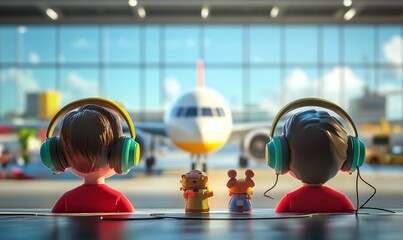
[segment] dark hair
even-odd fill
[[[69,113],[64,116],[61,127],[60,138],[61,147],[67,162],[69,166],[80,172],[87,173],[98,170],[101,167],[105,167],[108,163],[108,156],[113,145],[123,134],[122,127],[120,121],[119,115],[112,111],[96,105],[84,105],[78,109]]]
[[[317,184],[324,183],[336,175],[341,168],[347,156],[347,134],[341,123],[335,118],[331,116],[325,111],[317,111],[312,109],[294,114],[291,118],[287,120],[283,128],[283,134],[286,138],[288,142],[290,150],[290,170],[296,177],[304,183],[313,184]]]

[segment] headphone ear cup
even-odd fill
[[[277,136],[270,140],[266,147],[266,157],[268,165],[275,170],[276,174],[286,174],[290,169],[289,170],[290,162],[290,151],[287,140],[284,136]]]
[[[127,137],[121,137],[116,141],[115,145],[111,151],[111,155],[109,159],[109,165],[114,168],[115,171],[120,174],[127,174],[133,167],[137,166],[140,158],[140,146],[133,138]]]
[[[361,140],[356,137],[350,136],[348,136],[348,141],[347,158],[344,163],[341,169],[341,171],[347,172],[351,173],[355,171],[357,167],[361,167],[363,164],[365,159],[366,153],[365,145],[364,144]]]
[[[59,137],[58,136],[54,136],[49,139],[47,139],[42,143],[40,151],[41,159],[42,163],[55,174],[66,171],[66,170],[69,166],[61,150],[60,145]]]

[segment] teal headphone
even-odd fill
[[[49,124],[46,135],[47,139],[41,144],[40,153],[42,163],[54,173],[64,172],[69,166],[65,158],[60,145],[59,136],[52,136],[54,130],[58,122],[66,113],[86,104],[93,104],[114,110],[120,114],[127,123],[131,137],[120,137],[112,148],[108,162],[118,174],[127,174],[129,170],[138,164],[140,156],[140,146],[135,140],[135,131],[133,123],[128,113],[118,104],[110,100],[102,98],[85,98],[70,103],[57,112]]]
[[[302,107],[313,106],[325,108],[333,111],[343,118],[353,132],[355,136],[348,135],[348,142],[347,157],[342,166],[341,171],[347,172],[351,173],[355,171],[357,167],[361,167],[363,165],[365,157],[365,147],[363,142],[359,139],[357,130],[350,116],[339,106],[327,100],[316,98],[304,98],[291,102],[281,109],[274,119],[270,131],[270,140],[266,147],[266,157],[268,165],[275,170],[276,174],[286,174],[290,169],[290,152],[287,140],[284,135],[274,137],[274,132],[278,123],[282,116],[283,116],[291,111]]]

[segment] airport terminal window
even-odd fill
[[[327,64],[337,64],[340,60],[340,47],[341,49],[340,42],[340,27],[338,26],[325,26],[327,27],[322,27],[322,30],[320,30],[323,36],[323,42],[322,40],[323,48],[323,52],[322,54],[323,62]],[[321,51],[320,48],[319,51]]]
[[[379,39],[375,48],[378,49],[378,61],[382,64],[392,65],[397,68],[402,65],[403,59],[403,43],[402,45],[403,39],[403,35],[401,27],[395,26],[389,26],[385,27],[377,27]]]
[[[127,109],[138,111],[140,108],[140,87],[139,68],[133,68],[129,69],[125,68],[120,69],[114,68],[105,68],[106,74],[106,78],[105,87],[100,89],[105,89],[106,93],[101,93],[101,95],[105,96],[121,104]]]
[[[259,120],[270,118],[278,111],[279,107],[296,98],[310,96],[325,97],[349,109],[351,101],[364,96],[365,85],[370,92],[383,95],[386,100],[386,118],[396,121],[403,118],[402,70],[403,55],[402,51],[403,27],[399,25],[321,25],[307,24],[295,25],[225,24],[219,25],[201,24],[175,25],[139,24],[88,25],[0,25],[0,91],[2,95],[0,105],[0,117],[19,115],[14,111],[24,109],[24,101],[14,95],[25,94],[24,89],[55,89],[61,92],[62,105],[79,97],[98,96],[107,96],[126,103],[129,110],[144,121],[161,121],[161,117],[155,113],[167,110],[181,93],[194,89],[196,85],[196,60],[200,58],[205,60],[205,85],[220,92],[233,110],[242,112],[234,117],[235,121]],[[11,104],[7,101],[10,97],[15,100]],[[28,84],[19,84],[23,79]]]
[[[213,112],[211,108],[207,108],[203,107],[201,110],[202,114],[202,116],[213,116]]]
[[[140,63],[140,43],[139,45],[140,38],[139,27],[133,26],[108,26],[103,29],[105,38],[104,44],[105,50],[104,58],[106,63]]]
[[[202,43],[205,49],[205,62],[209,64],[212,63],[243,63],[242,54],[243,50],[242,45],[243,41],[242,28],[241,26],[234,26],[230,25],[228,26],[208,26],[204,27],[204,38]]]
[[[198,112],[196,107],[190,107],[186,109],[185,117],[194,117],[198,115]]]
[[[0,26],[0,63],[16,63],[17,61],[17,44],[21,41],[17,42],[17,36],[24,33],[27,29],[25,27],[21,27],[19,28],[14,26],[10,27],[6,27],[2,26],[1,28]],[[20,32],[17,30],[20,29]]]
[[[96,97],[101,95],[100,90],[100,84],[99,80],[100,74],[98,68],[61,68],[60,73],[61,84],[60,89],[62,89],[61,100],[62,104],[66,104],[72,101],[82,98],[89,97]]]
[[[199,30],[197,27],[173,26],[169,26],[165,28],[165,41],[164,45],[165,53],[165,62],[170,63],[186,63],[195,64],[199,57],[199,46],[200,48],[199,39]]]
[[[306,26],[285,26],[285,41],[286,61],[290,63],[306,63],[306,64],[318,62],[318,31],[316,26]]]
[[[239,68],[214,68],[206,67],[205,76],[205,84],[210,87],[220,92],[223,97],[227,100],[231,108],[239,108],[242,106],[245,95],[242,78],[243,74],[243,70]]]
[[[100,27],[96,26],[64,26],[60,28],[60,52],[59,61],[63,64],[67,63],[71,64],[76,63],[99,63],[101,59],[100,48]]]
[[[345,62],[353,64],[355,63],[366,64],[374,64],[374,27],[366,26],[346,26],[344,32],[344,37],[345,47],[344,52],[345,58]]]
[[[282,94],[281,68],[263,68],[253,67],[250,71],[250,81],[249,98],[248,105],[250,110],[254,109],[262,111],[261,109],[270,109],[269,113],[275,115],[278,110],[280,110],[281,106],[280,100],[282,99]]]
[[[144,27],[143,26],[142,31],[144,35],[144,41],[145,57],[144,61],[147,63],[159,63],[161,60],[161,46],[160,42],[162,34],[161,33],[160,27],[156,25],[157,26],[150,26]]]
[[[53,27],[33,26],[27,26],[24,34],[17,34],[21,39],[21,43],[22,59],[22,63],[27,64],[32,64],[36,65],[40,63],[52,63],[56,62],[56,28],[52,26]]]
[[[249,33],[250,35],[250,46],[249,44],[250,52],[250,57],[249,61],[253,63],[280,63],[281,59],[281,31],[280,27],[276,26],[257,26],[255,27],[250,27]]]

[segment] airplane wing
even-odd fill
[[[166,127],[165,129],[165,124],[161,122],[151,123],[139,122],[141,123],[135,123],[135,127],[136,131],[138,129],[144,132],[149,133],[154,135],[167,136]]]

